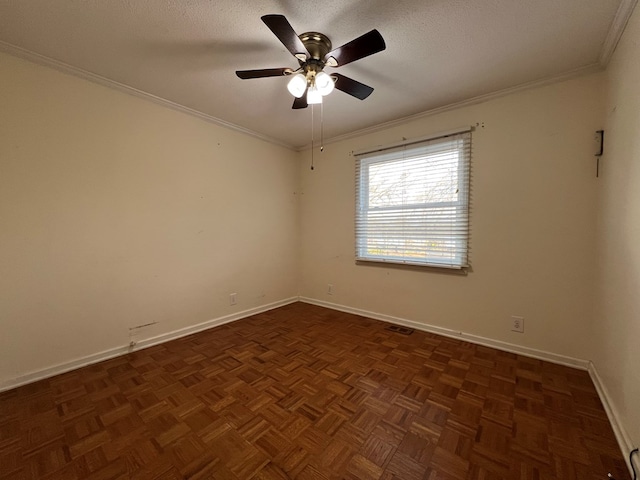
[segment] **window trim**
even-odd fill
[[[356,202],[355,251],[356,263],[377,264],[385,264],[391,266],[401,266],[405,265],[433,269],[442,269],[466,272],[469,267],[469,250],[470,228],[469,214],[470,206],[470,193],[471,133],[473,129],[469,127],[465,127],[445,132],[352,153],[356,159]],[[447,137],[468,134],[468,138],[464,139],[464,143],[460,146],[461,158],[458,164],[458,181],[459,195],[457,201],[430,202],[401,205],[368,208],[369,182],[369,168],[375,164],[389,163],[403,160],[394,152],[384,153],[385,151],[416,146],[441,139],[445,142]],[[463,214],[461,223],[464,227],[464,234],[460,243],[455,239],[458,244],[452,260],[441,262],[434,261],[433,257],[424,261],[412,261],[405,256],[383,256],[379,257],[364,254],[363,251],[366,247],[367,232],[359,225],[363,220],[363,205],[365,205],[364,212],[376,211],[380,212],[405,209],[409,211],[414,211],[443,208],[456,208],[456,219]],[[462,210],[461,215],[457,210]]]

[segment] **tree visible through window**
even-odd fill
[[[356,166],[357,181],[356,244],[356,259],[361,260],[460,268],[467,266],[470,133],[465,132],[440,138],[406,144],[359,155]]]

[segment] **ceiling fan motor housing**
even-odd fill
[[[307,79],[308,85],[311,86],[315,84],[315,76],[322,71],[325,65],[325,57],[332,48],[331,40],[324,34],[317,32],[306,32],[298,36],[309,53],[310,57],[303,60],[298,58],[301,67]]]
[[[317,32],[307,32],[298,36],[306,48],[312,59],[321,61],[325,58],[326,54],[332,50],[332,44],[328,37],[321,33]]]

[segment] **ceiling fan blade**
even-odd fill
[[[261,19],[289,51],[290,53],[303,61],[310,56],[306,48],[286,18],[283,15],[273,14],[261,16]]]
[[[295,98],[292,108],[293,109],[301,109],[306,108],[308,107],[306,91],[305,92],[303,96],[299,98]]]
[[[374,90],[373,88],[343,75],[336,73],[332,73],[331,76],[335,78],[335,88],[355,97],[361,100],[366,99]]]
[[[386,45],[382,35],[375,29],[328,53],[325,58],[329,65],[339,67],[368,56],[379,52],[385,50]],[[331,65],[331,58],[335,59],[337,65]]]
[[[271,77],[287,75],[293,73],[293,70],[289,68],[273,68],[269,69],[247,70],[237,71],[236,70],[236,74],[239,78],[244,79]]]

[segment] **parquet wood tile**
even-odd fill
[[[370,480],[567,480],[571,479],[604,480],[609,471],[619,479],[630,478],[604,411],[588,373],[419,331],[411,333],[390,331],[385,323],[301,303],[297,303],[207,331],[47,379],[0,394],[0,479],[137,479],[322,480],[345,479]]]

